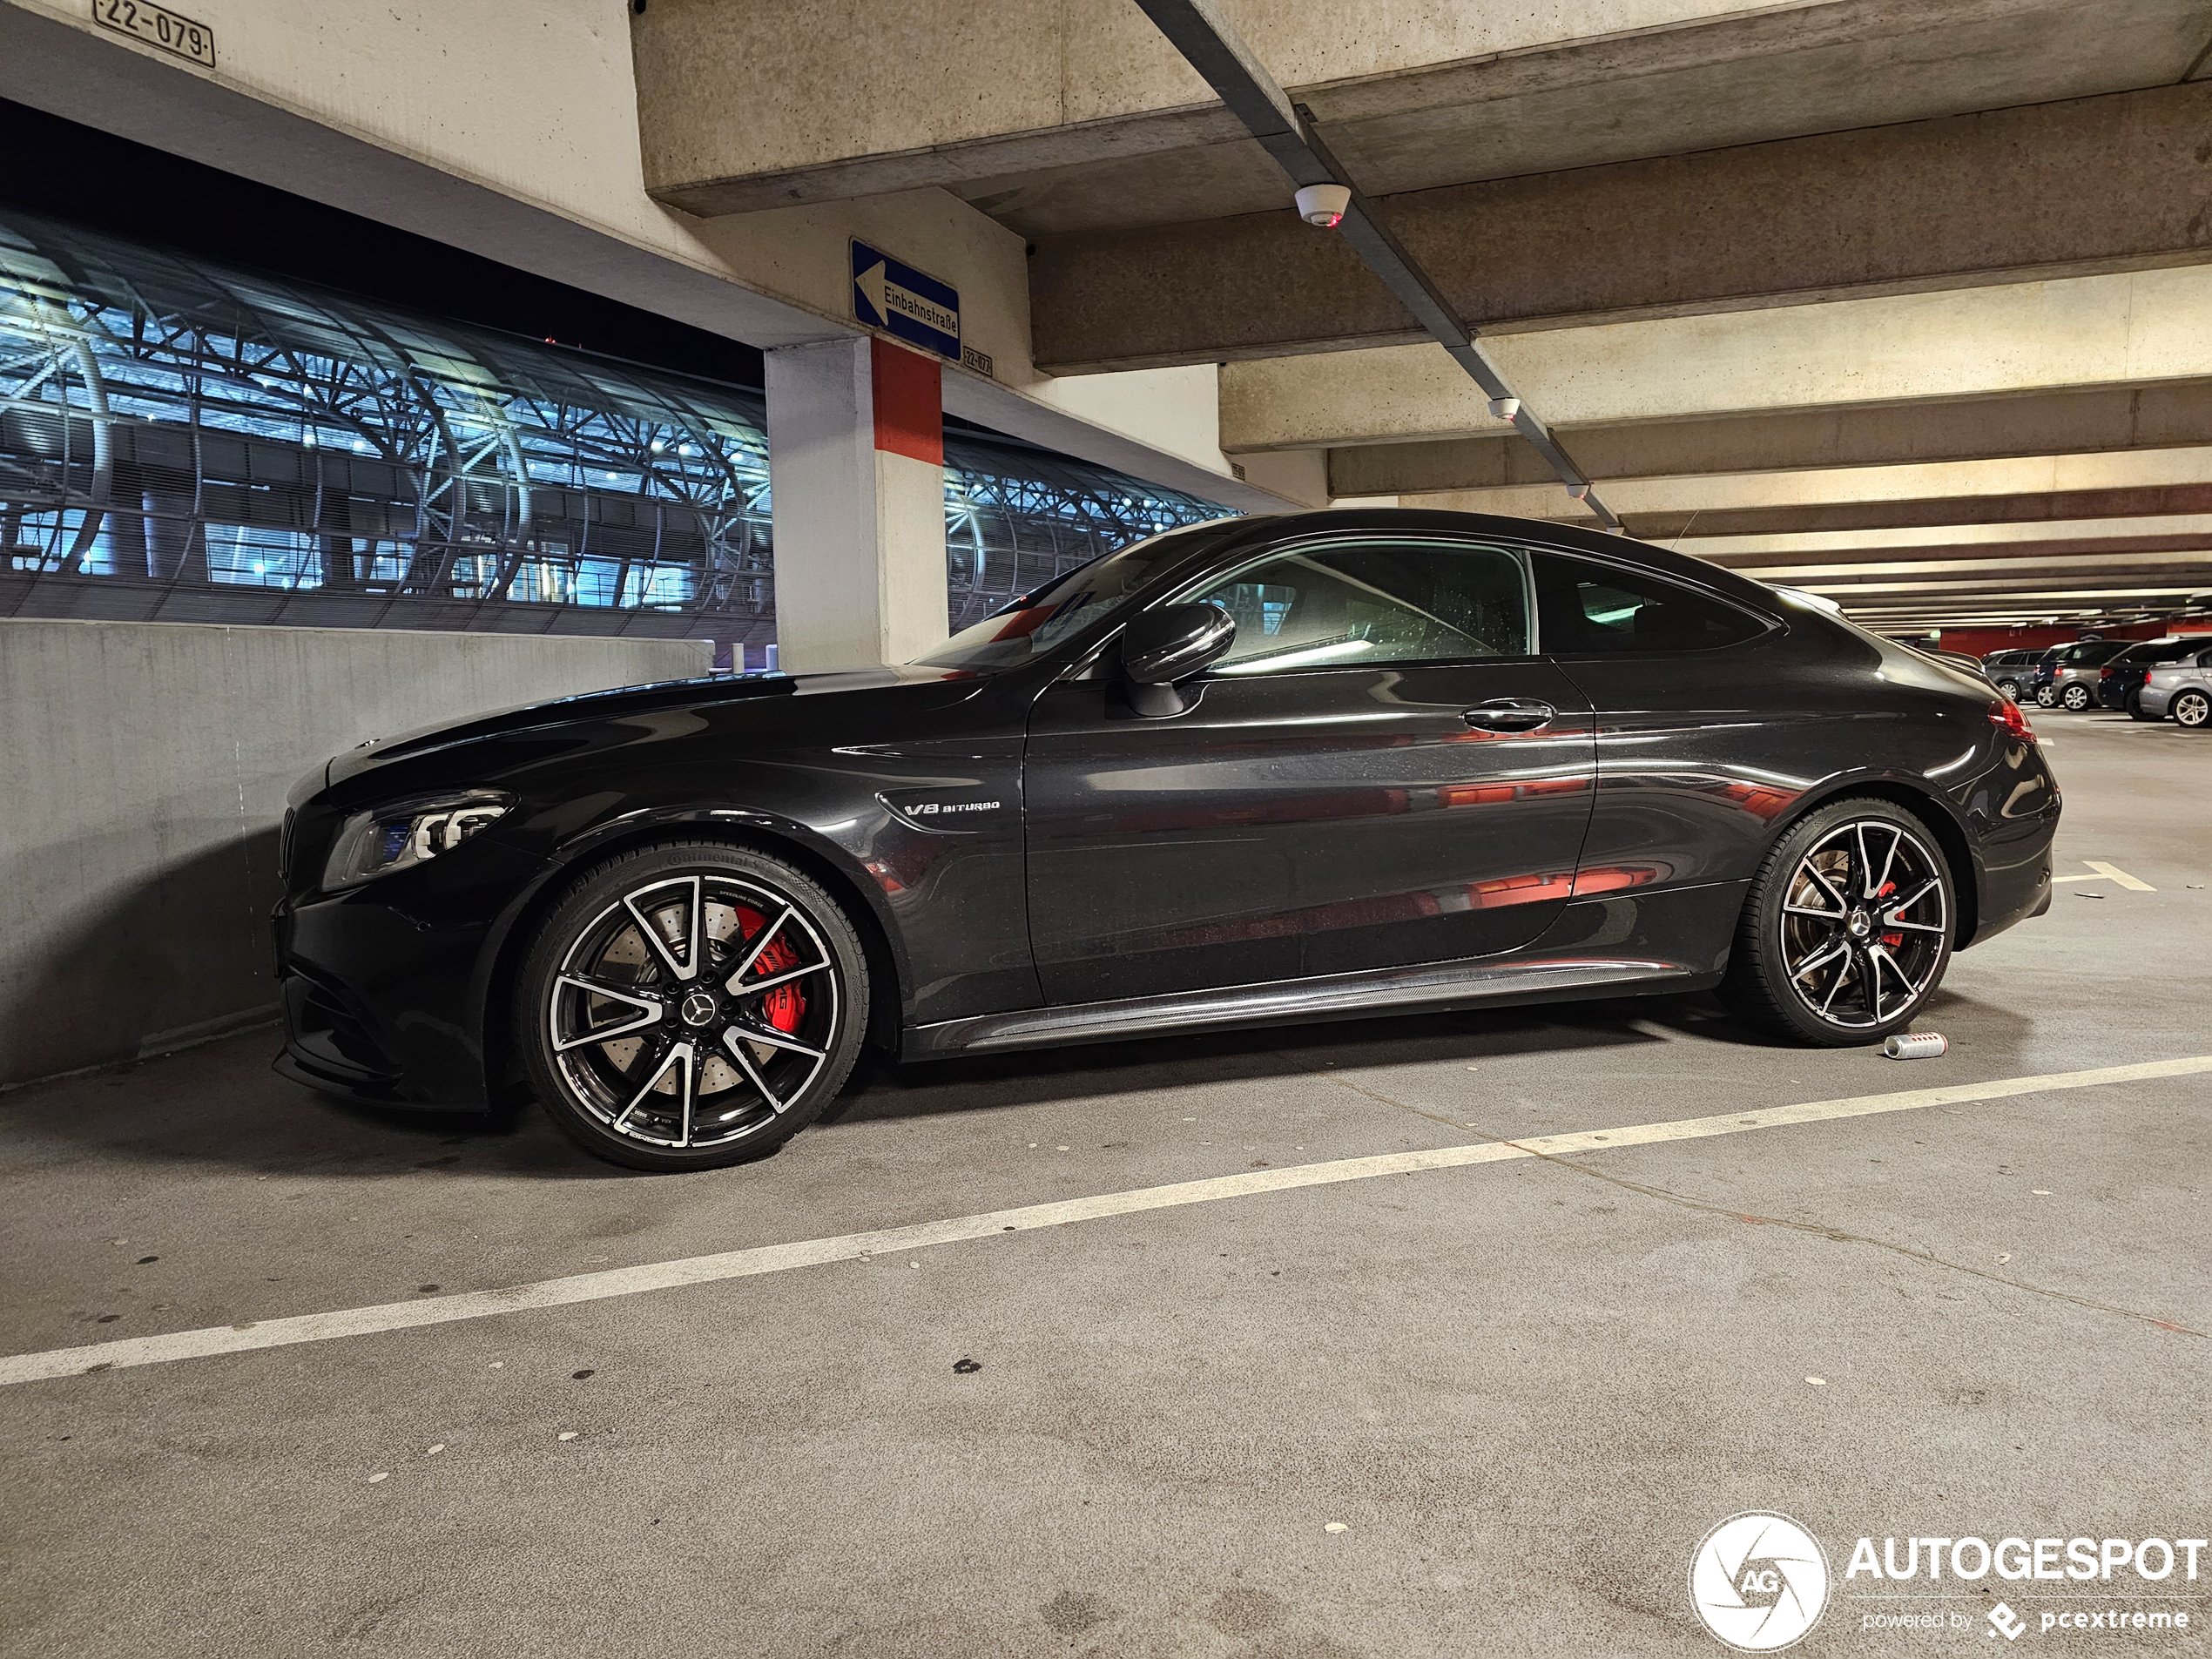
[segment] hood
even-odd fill
[[[908,667],[844,671],[811,674],[698,678],[601,691],[515,707],[368,741],[333,757],[323,770],[322,786],[332,786],[374,765],[478,738],[576,721],[615,718],[672,710],[720,705],[757,698],[801,696],[881,688],[908,682],[927,683],[962,677],[951,671]]]

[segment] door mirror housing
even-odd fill
[[[1225,652],[1236,638],[1236,621],[1224,607],[1210,602],[1172,605],[1136,617],[1124,630],[1120,644],[1122,668],[1130,705],[1146,718],[1163,718],[1184,711],[1190,703],[1176,687],[1176,682],[1195,676]]]

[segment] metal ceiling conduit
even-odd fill
[[[1294,187],[1337,186],[1347,193],[1337,228],[1392,293],[1487,395],[1493,415],[1508,421],[1605,529],[1625,535],[1622,524],[1541,418],[1519,398],[1429,276],[1400,243],[1320,138],[1310,110],[1295,105],[1210,0],[1136,0],[1142,9],[1283,171]]]

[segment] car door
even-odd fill
[[[1822,672],[1826,665],[1778,649],[1788,636],[1772,620],[1660,575],[1539,549],[1533,555],[1541,645],[1589,698],[1595,711],[1598,789],[1577,884],[1581,894],[1682,889],[1747,879],[1770,836],[1770,826],[1828,764],[1829,732],[1852,729],[1835,698],[1850,680]]]
[[[1532,655],[1525,562],[1514,549],[1447,537],[1366,534],[1303,538],[1162,599],[1220,603],[1238,621],[1236,643],[1196,684],[1184,711],[1160,719],[1133,713],[1108,655],[1044,691],[1033,709],[1024,774],[1031,940],[1047,1001],[1073,1004],[1476,956],[1511,949],[1536,937],[1566,902],[1589,811],[1594,759],[1588,704],[1558,668]]]

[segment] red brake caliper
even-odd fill
[[[806,1010],[805,995],[797,981],[774,986],[762,995],[763,1010],[769,1025],[788,1035],[796,1032]],[[779,937],[769,943],[753,964],[752,977],[768,977],[799,965],[799,957],[786,938]],[[739,934],[748,947],[758,936],[759,929],[766,925],[766,919],[756,911],[740,906],[737,910]]]
[[[1905,939],[1902,932],[1883,934],[1879,938],[1885,948],[1892,950],[1901,948]],[[1896,882],[1889,881],[1884,884],[1875,895],[1878,900],[1891,896],[1896,890]]]

